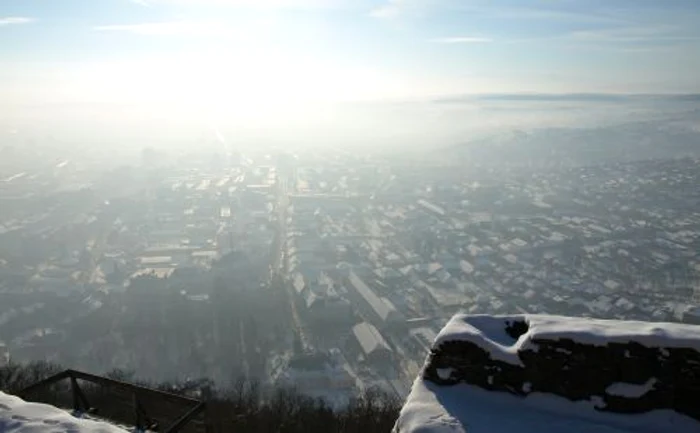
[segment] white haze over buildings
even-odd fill
[[[647,123],[650,130],[658,130],[660,125],[697,131],[700,127],[698,98],[687,96],[533,95],[489,95],[371,102],[315,102],[302,105],[269,103],[257,105],[238,105],[224,101],[215,107],[184,104],[177,101],[136,104],[119,103],[27,104],[12,107],[0,105],[4,113],[0,120],[0,135],[9,141],[52,137],[65,146],[92,141],[107,148],[111,145],[139,149],[144,146],[175,146],[179,143],[193,143],[204,139],[219,141],[223,139],[240,148],[270,144],[289,146],[343,147],[430,148],[463,143],[516,130],[529,131],[550,128],[597,128],[632,123],[636,125]]]

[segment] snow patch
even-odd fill
[[[592,396],[590,399],[593,408],[598,409],[603,409],[607,406],[603,398],[599,396]]]
[[[612,384],[606,390],[607,395],[630,398],[640,398],[652,390],[653,390],[657,382],[658,382],[656,378],[652,378],[644,384],[633,384],[620,382]]]
[[[0,433],[33,433],[56,432],[89,433],[126,433],[126,431],[104,422],[76,418],[65,411],[49,405],[34,403],[29,403],[17,397],[0,392]]]
[[[438,335],[434,344],[434,348],[447,341],[470,341],[485,349],[489,350],[492,359],[501,361],[516,365],[522,365],[517,354],[518,341],[506,333],[507,324],[505,318],[482,315],[458,315],[453,317]]]
[[[443,380],[447,380],[450,379],[452,374],[454,370],[453,368],[438,368],[436,372],[437,372],[438,377]]]

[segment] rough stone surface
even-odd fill
[[[634,341],[624,343],[612,342],[604,346],[585,344],[564,338],[553,340],[533,339],[537,350],[518,350],[517,355],[523,365],[516,365],[492,358],[489,351],[475,343],[461,340],[445,341],[433,348],[423,372],[423,378],[439,385],[466,383],[488,390],[500,391],[523,396],[535,392],[553,394],[575,401],[588,400],[598,396],[603,403],[596,409],[618,413],[641,413],[659,409],[670,409],[700,421],[700,353],[693,349],[670,347],[646,347]],[[635,385],[653,384],[641,396],[610,395],[607,390],[610,386],[621,383]],[[528,324],[524,322],[504,322],[504,332],[515,339],[528,332]],[[452,374],[439,376],[437,369],[450,369]]]

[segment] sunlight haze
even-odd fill
[[[34,116],[71,113],[56,107],[93,105],[88,116],[106,116],[110,122],[137,121],[139,109],[164,122],[206,123],[216,119],[248,127],[291,127],[317,133],[319,128],[347,128],[355,115],[330,116],[338,103],[424,102],[433,98],[454,95],[516,93],[637,93],[654,94],[699,92],[700,88],[695,72],[700,66],[700,5],[692,0],[654,1],[380,0],[106,0],[92,3],[78,0],[4,0],[0,8],[0,76],[0,109],[12,113],[5,121],[31,122]],[[443,132],[458,125],[440,125]],[[435,132],[426,121],[424,132]]]
[[[0,433],[113,432],[300,433],[699,433],[700,425],[700,0],[0,0]]]

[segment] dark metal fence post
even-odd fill
[[[80,387],[74,375],[70,374],[71,388],[73,400],[73,408],[76,414],[79,415],[83,413],[87,413],[92,412],[92,408],[87,399],[84,393]]]
[[[80,412],[80,401],[76,390],[78,386],[77,381],[74,376],[70,376],[71,388],[72,397],[74,414],[77,416]]]
[[[136,393],[134,393],[133,396],[133,403],[135,414],[135,426],[137,431],[143,431],[144,429],[143,421],[142,417],[142,413],[139,402],[138,397]]]

